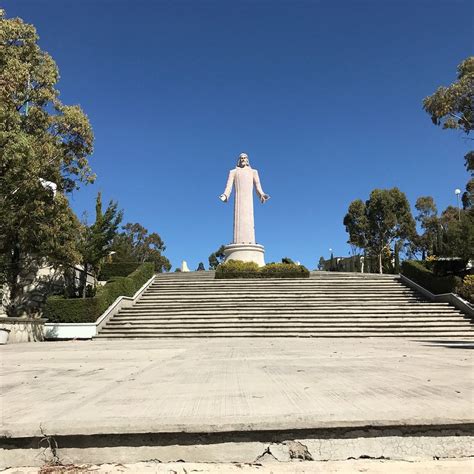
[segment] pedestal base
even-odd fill
[[[257,244],[229,244],[224,249],[225,261],[231,260],[250,261],[257,263],[260,267],[265,265],[264,258],[264,246]]]

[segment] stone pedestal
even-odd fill
[[[260,266],[265,266],[264,257],[264,246],[257,244],[228,244],[224,249],[225,261],[232,260],[249,261],[256,262]]]

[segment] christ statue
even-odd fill
[[[234,206],[234,223],[233,244],[255,244],[254,216],[253,209],[253,187],[263,204],[271,197],[264,193],[261,186],[258,171],[251,168],[249,162],[248,154],[240,153],[236,168],[230,171],[226,187],[224,193],[219,197],[223,202],[227,202],[232,191],[232,187],[235,186]]]

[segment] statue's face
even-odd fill
[[[239,156],[239,160],[237,166],[242,168],[248,166],[249,166],[249,160],[247,155],[246,154],[242,154]]]

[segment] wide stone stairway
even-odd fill
[[[372,274],[312,272],[310,279],[214,280],[214,272],[181,273],[159,274],[137,302],[132,307],[123,309],[104,326],[97,337],[101,338],[258,337],[369,337],[383,336],[390,337],[474,337],[474,327],[469,318],[447,303],[428,302],[420,295],[404,285],[397,276]]]

